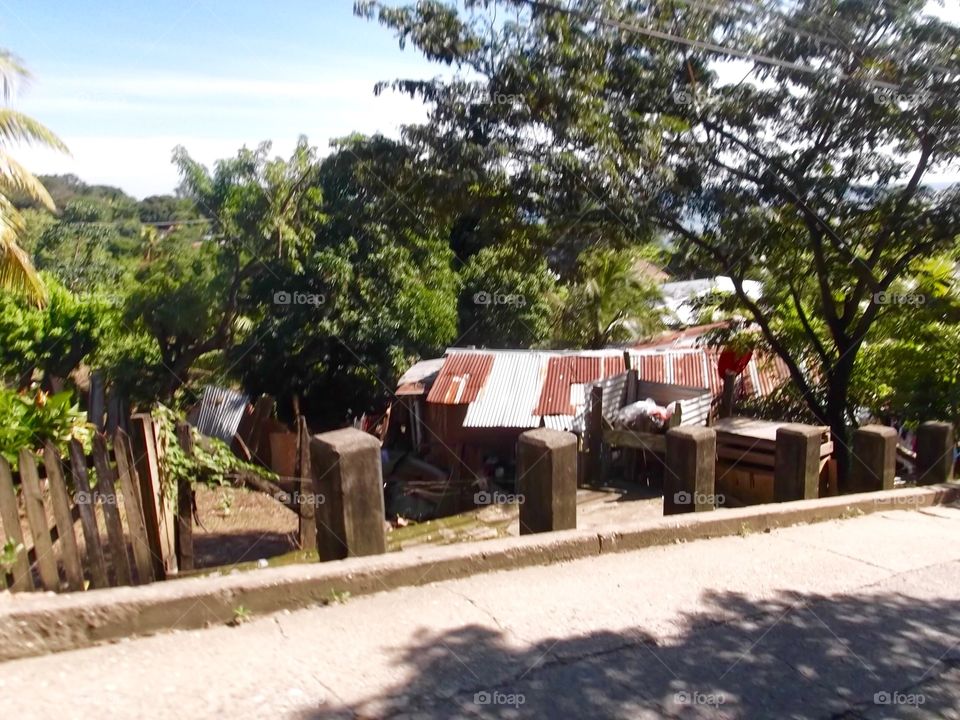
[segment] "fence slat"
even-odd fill
[[[120,487],[123,493],[127,522],[133,548],[134,559],[137,570],[138,582],[142,584],[154,582],[153,559],[148,540],[139,488],[139,481],[132,463],[132,453],[129,438],[122,429],[118,428],[114,435],[114,450]]]
[[[60,457],[54,445],[48,441],[44,449],[44,461],[57,528],[67,583],[69,590],[82,590],[84,586],[83,572],[74,527],[74,523]]]
[[[91,574],[91,587],[102,588],[109,586],[93,500],[87,472],[86,463],[81,444],[76,440],[72,440],[69,445],[72,475],[77,495],[76,501],[80,516],[86,549],[87,564]]]
[[[153,559],[154,578],[159,581],[165,578],[168,570],[175,571],[176,567],[172,505],[164,495],[153,421],[149,413],[132,415],[131,421],[130,444],[139,485],[147,537]]]
[[[10,466],[4,457],[0,457],[0,522],[2,522],[5,537],[18,545],[24,545],[23,533],[20,523],[18,505]],[[13,582],[11,589],[15,591],[28,591],[33,589],[33,581],[27,556],[25,544],[23,550],[17,554],[12,570]]]
[[[56,558],[53,553],[53,549],[41,492],[35,459],[31,450],[24,448],[19,453],[20,473],[26,512],[36,554],[36,560],[42,584],[45,589],[51,591],[59,590],[60,582]]]
[[[193,532],[192,521],[193,496],[190,482],[181,477],[177,482],[176,551],[179,571],[194,570]],[[188,457],[192,457],[194,450],[192,432],[189,424],[182,422],[176,426],[176,436],[184,452]]]
[[[93,437],[93,456],[98,479],[97,494],[103,509],[112,561],[116,579],[118,585],[132,585],[131,571],[126,550],[126,545],[113,472],[109,462],[109,457],[104,436],[98,433]]]

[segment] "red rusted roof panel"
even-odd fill
[[[463,405],[473,402],[486,382],[493,364],[493,355],[488,353],[453,353],[447,357],[427,397],[427,402],[441,404]]]
[[[575,413],[575,408],[571,403],[571,385],[589,383],[603,378],[602,367],[604,358],[597,356],[585,356],[564,355],[549,358],[546,375],[538,403],[534,411],[538,415],[569,415]]]

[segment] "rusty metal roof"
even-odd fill
[[[522,350],[478,350],[450,348],[427,398],[430,403],[468,405],[464,427],[538,427],[542,424],[560,429],[577,428],[581,423],[591,385],[600,384],[604,386],[604,408],[614,408],[615,395],[622,394],[625,365],[621,349],[573,352]],[[629,349],[631,363],[641,381],[707,389],[714,395],[719,395],[723,387],[717,371],[719,352],[713,348],[665,348]],[[747,395],[765,395],[790,379],[785,367],[779,359],[755,355],[743,374],[742,391]]]
[[[441,404],[470,404],[475,400],[486,382],[495,358],[492,353],[467,351],[448,353],[427,398],[427,402]]]
[[[486,382],[468,409],[463,423],[464,427],[490,427],[533,428],[541,426],[541,415],[535,407],[543,385],[549,356],[538,352],[499,352],[494,355],[493,365]]]

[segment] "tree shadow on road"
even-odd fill
[[[919,598],[910,588],[897,593],[872,589],[841,596],[783,594],[770,601],[757,602],[737,593],[707,593],[700,612],[678,618],[678,634],[656,642],[640,627],[624,632],[603,632],[575,638],[524,641],[524,627],[505,627],[499,633],[473,624],[447,633],[425,634],[417,646],[397,651],[398,672],[413,678],[355,707],[336,706],[333,698],[303,719],[402,717],[432,719],[489,717],[506,718],[882,718],[891,717],[960,718],[960,605],[940,597],[935,588],[925,590]],[[960,581],[960,576],[951,564],[952,582]]]

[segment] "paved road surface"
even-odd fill
[[[748,718],[960,718],[960,508],[936,508],[915,512],[894,511],[831,523],[591,558],[559,565],[502,572],[353,599],[325,607],[254,618],[238,626],[182,632],[0,665],[0,706],[3,718],[303,718],[450,718],[454,717],[579,718],[739,717]]]

